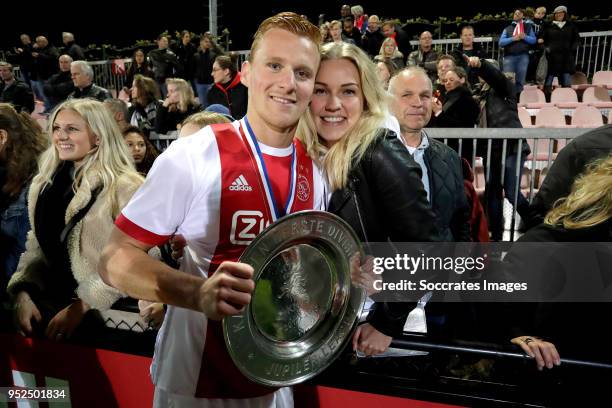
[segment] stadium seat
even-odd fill
[[[571,76],[571,88],[576,90],[578,97],[579,101],[582,101],[582,97],[584,90],[588,88],[593,86],[588,81],[587,75],[582,72],[578,71]]]
[[[546,106],[539,110],[536,116],[535,126],[541,128],[562,128],[567,127],[564,114],[562,113],[560,109],[554,106]]]
[[[589,106],[583,105],[576,108],[572,117],[572,124],[580,128],[593,128],[598,127],[603,125],[603,118],[601,112],[595,106]]]
[[[542,90],[535,88],[528,88],[522,90],[519,97],[519,106],[525,107],[529,109],[537,109],[542,108],[550,105],[546,102],[546,98]]]
[[[606,87],[608,89],[612,89],[612,71],[599,71],[594,74],[592,82],[593,85]]]
[[[570,88],[560,88],[553,89],[551,96],[551,103],[561,109],[574,109],[580,105],[578,101],[577,93],[574,89]]]
[[[585,90],[583,96],[583,102],[596,108],[611,109],[612,107],[612,103],[607,89],[601,86],[595,86],[597,87],[592,87]]]

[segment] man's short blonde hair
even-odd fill
[[[293,12],[282,12],[266,19],[260,25],[254,36],[250,52],[249,61],[254,58],[255,52],[265,33],[274,28],[281,29],[290,32],[299,36],[307,38],[317,45],[317,48],[321,43],[321,34],[319,28],[311,23],[305,18]]]

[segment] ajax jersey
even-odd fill
[[[325,187],[321,173],[308,156],[302,144],[296,140],[288,148],[275,148],[258,143],[246,118],[229,124],[212,125],[189,137],[177,140],[157,159],[144,184],[136,193],[115,223],[123,232],[140,241],[152,245],[163,244],[174,234],[182,234],[187,242],[181,267],[182,271],[198,276],[206,277],[213,273],[223,261],[236,261],[252,240],[268,225],[286,214],[309,209],[324,209]],[[170,306],[157,339],[151,373],[156,386],[172,393],[205,398],[252,398],[271,393],[274,389],[258,385],[245,378],[234,365],[226,350],[219,322],[209,321],[203,313]]]

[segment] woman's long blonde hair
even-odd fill
[[[384,58],[403,58],[403,54],[399,51],[398,47],[394,39],[392,38],[386,38],[382,43],[379,52],[379,56],[381,56]],[[389,43],[392,44],[395,48],[393,53],[390,57],[385,54],[385,45]]]
[[[110,205],[113,217],[117,216],[120,210],[117,195],[117,181],[120,176],[126,177],[139,185],[144,180],[136,171],[130,154],[118,126],[107,107],[101,102],[90,99],[73,99],[60,104],[53,113],[49,121],[48,132],[52,135],[54,123],[59,112],[66,110],[72,110],[81,116],[86,123],[93,136],[99,140],[98,147],[88,154],[76,169],[73,185],[75,195],[80,189],[92,190],[99,186],[103,187],[100,196],[105,194]],[[34,182],[41,182],[44,186],[52,183],[52,178],[61,163],[56,147],[52,144],[41,156],[39,164],[39,172],[34,179]]]
[[[351,129],[336,143],[329,150],[321,143],[310,108],[303,114],[299,122],[296,134],[305,145],[310,157],[318,158],[325,172],[332,191],[346,187],[349,173],[353,165],[361,159],[371,143],[375,141],[380,134],[379,130],[388,114],[386,94],[378,77],[375,66],[365,53],[355,45],[346,43],[329,43],[322,47],[321,61],[339,59],[345,59],[353,63],[358,70],[364,99],[364,105],[362,115]]]
[[[191,86],[188,82],[183,79],[179,78],[166,78],[166,84],[175,86],[179,95],[179,100],[178,104],[171,104],[168,108],[169,111],[175,111],[177,110],[184,113],[188,110],[191,105],[198,105],[199,103],[194,96],[194,92]]]
[[[591,164],[587,169],[575,182],[569,195],[558,200],[551,211],[545,216],[545,223],[550,225],[563,227],[567,229],[578,229],[592,227],[607,221],[612,217],[612,154],[605,159],[598,160]]]

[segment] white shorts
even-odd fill
[[[270,394],[255,398],[243,399],[214,399],[198,398],[177,394],[170,393],[156,386],[155,388],[153,408],[291,408],[294,406],[292,388],[288,387],[281,388],[275,392]]]

